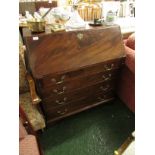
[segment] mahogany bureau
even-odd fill
[[[27,50],[26,53],[26,62],[28,70],[30,71],[35,81],[37,91],[42,100],[42,107],[48,124],[60,119],[96,106],[114,99],[114,93],[116,81],[121,67],[124,63],[125,55],[120,28],[117,24],[112,26],[90,27],[86,29],[69,31],[63,32],[47,33],[32,35],[26,35],[24,37]]]

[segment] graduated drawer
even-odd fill
[[[105,82],[99,83],[95,85],[90,86],[82,89],[77,90],[79,91],[73,91],[75,92],[68,93],[61,95],[55,95],[54,97],[54,95],[44,99],[42,99],[43,105],[46,109],[62,106],[60,105],[66,105],[66,104],[74,102],[80,99],[86,98],[86,97],[90,96],[94,96],[96,94],[101,93],[103,94],[112,90],[114,90],[115,86],[114,88],[114,81],[107,81],[109,82]]]
[[[83,77],[81,78],[68,81],[67,81],[60,85],[52,85],[51,87],[43,88],[45,89],[40,89],[40,96],[45,96],[56,95],[60,95],[66,93],[72,92],[78,89],[82,89],[82,88],[90,86],[100,82],[104,82],[112,80],[116,78],[117,76],[117,74],[118,70],[112,70],[114,71],[102,72],[98,73],[94,75]]]
[[[85,98],[75,101],[71,103],[69,103],[65,105],[60,106],[60,107],[44,109],[46,114],[47,120],[48,118],[52,119],[56,119],[67,116],[71,114],[73,114],[90,108],[96,106],[100,104],[111,100],[114,99],[114,93],[111,91],[107,93],[102,93],[92,95],[94,96],[89,96]]]
[[[57,73],[54,75],[52,74],[44,77],[44,78],[37,80],[37,82],[40,88],[42,89],[53,86],[58,85],[64,84],[64,82],[69,82],[73,80],[85,77],[90,77],[90,76],[98,73],[103,72],[109,71],[117,69],[124,63],[124,59],[122,57],[121,59],[117,59],[111,60],[106,62],[93,65],[89,66],[84,67],[86,68],[77,69],[79,70],[70,71],[62,73]]]
[[[67,92],[67,91],[63,93],[60,94],[52,93],[48,96],[46,95],[42,97],[43,101],[53,101],[58,99],[62,101],[63,101],[65,97],[67,97],[67,101],[74,100],[74,99],[82,97],[88,94],[88,95],[91,94],[97,93],[101,91],[104,92],[106,92],[115,88],[115,80],[109,80],[111,81],[98,82],[100,83],[93,84],[89,86],[78,89],[74,90],[76,91]]]

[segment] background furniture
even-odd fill
[[[20,120],[19,129],[19,154],[22,155],[40,155],[38,146],[37,141],[35,136],[27,133],[24,127],[21,122]]]
[[[102,4],[98,2],[92,1],[91,3],[89,2],[84,2],[78,3],[78,5],[77,9],[79,14],[83,20],[88,21],[93,21],[94,19],[98,19],[102,18]]]
[[[43,153],[39,143],[38,142],[36,134],[33,129],[26,115],[25,114],[25,113],[21,107],[20,105],[19,108],[19,112],[20,116],[19,121],[19,154],[22,155],[43,155]]]
[[[32,14],[37,11],[39,11],[40,7],[49,8],[51,8],[52,6],[52,8],[57,6],[57,1],[52,1],[52,3],[50,3],[47,1],[38,1],[34,2],[19,2],[19,14],[25,15],[25,11],[28,11]]]
[[[32,78],[28,72],[26,70],[24,63],[24,50],[22,45],[20,45],[19,54],[19,87],[19,103],[21,107],[22,107],[28,118],[31,124],[32,124],[33,130],[37,131],[38,130],[45,128],[45,123],[43,115],[41,113],[38,108],[39,108],[39,105],[38,105],[41,100],[40,99],[37,95],[35,91],[35,85]]]
[[[27,67],[30,72],[35,80],[37,91],[42,100],[42,105],[46,119],[48,124],[60,119],[79,112],[109,101],[114,99],[115,82],[118,76],[120,67],[124,64],[124,60],[125,56],[120,29],[116,24],[112,26],[102,26],[97,28],[91,27],[87,29],[47,34],[45,33],[37,34],[38,40],[34,39],[35,35],[28,34],[27,37],[25,34],[25,43],[28,50],[26,52]]]
[[[134,112],[135,110],[135,37],[134,32],[133,34],[129,36],[127,40],[124,40],[124,44],[125,48],[126,56],[125,66],[122,69],[122,70],[118,83],[117,93],[120,98],[128,107],[128,108]]]

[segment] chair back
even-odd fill
[[[19,139],[22,139],[23,138],[28,134],[25,128],[22,123],[21,119],[19,117]]]
[[[22,53],[23,55],[23,51],[21,50],[23,50],[20,46],[19,51],[19,92],[20,94],[23,93],[27,92],[29,90],[28,85],[26,78],[26,69],[23,58]]]

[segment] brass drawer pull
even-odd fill
[[[106,91],[110,88],[110,85],[106,85],[106,87],[102,86],[100,88],[101,90]]]
[[[62,76],[60,81],[56,81],[56,79],[54,78],[51,79],[51,81],[57,84],[60,84],[64,82],[65,76],[64,74],[63,76]]]
[[[113,63],[111,64],[108,66],[109,65],[104,65],[104,68],[109,71],[110,69],[111,71],[114,67],[114,64]]]
[[[104,80],[105,81],[110,80],[112,76],[111,74],[108,74],[107,77],[104,75],[102,75],[102,77]]]
[[[66,104],[65,103],[67,99],[65,96],[63,99],[63,101],[56,100],[55,102],[60,105]]]
[[[98,97],[97,99],[101,101],[104,101],[106,99],[106,95],[102,96],[104,97]]]
[[[61,115],[63,115],[69,110],[67,109],[63,110],[65,111],[58,110],[57,113]]]
[[[64,93],[66,89],[65,85],[62,89],[62,91],[60,91],[56,89],[53,90],[53,92],[59,95]]]

